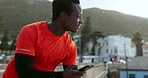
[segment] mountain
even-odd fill
[[[51,16],[51,2],[44,0],[0,0],[0,16],[2,17],[2,21],[0,21],[1,24],[0,25],[3,25],[0,27],[3,27],[8,30],[11,35],[16,36],[21,28],[25,25],[33,22],[47,20],[47,21],[50,20]]]
[[[132,36],[134,32],[138,32],[137,31],[141,33],[144,38],[148,38],[148,32],[147,34],[148,26],[148,18],[144,18],[130,15],[125,14],[114,11],[108,10],[104,10],[96,8],[92,8],[88,9],[85,9],[84,12],[84,17],[89,16],[90,16],[91,21],[92,25],[92,30],[95,31],[100,31],[106,34],[119,34],[130,37]]]
[[[16,36],[22,27],[27,24],[38,21],[49,21],[51,18],[51,2],[46,0],[0,0],[0,18],[3,20],[0,20],[0,28],[2,28],[2,27],[8,30],[8,31],[12,36]],[[125,14],[114,11],[108,10],[104,10],[97,8],[90,8],[88,9],[84,9],[84,17],[83,15],[84,21],[87,16],[90,16],[90,18],[92,25],[91,24],[93,32],[94,31],[98,31],[102,32],[106,34],[119,34],[131,37],[135,31],[139,31],[142,35],[144,38],[148,39],[148,32],[147,34],[148,26],[148,19],[146,18],[139,17]]]

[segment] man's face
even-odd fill
[[[70,15],[69,17],[68,15],[65,21],[65,26],[64,24],[66,31],[68,31],[77,32],[78,30],[79,28],[80,30],[80,27],[83,21],[82,17],[82,13],[83,13],[81,8],[79,4],[73,4],[72,7],[73,5],[73,9],[71,14]]]

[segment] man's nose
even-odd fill
[[[82,17],[79,22],[81,24],[84,22]]]

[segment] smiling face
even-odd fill
[[[66,30],[66,31],[77,32],[78,30],[79,28],[80,30],[80,27],[83,21],[82,17],[82,13],[83,13],[81,8],[79,4],[72,4],[72,13],[68,16],[65,18],[64,27]]]

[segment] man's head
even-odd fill
[[[54,0],[52,4],[52,8],[53,6],[52,11],[53,11],[52,20],[53,22],[58,20],[62,21],[63,30],[64,28],[66,32],[67,31],[77,32],[78,28],[79,29],[82,22],[83,21],[82,16],[82,9],[81,9],[79,0]],[[61,19],[58,19],[59,18]]]

